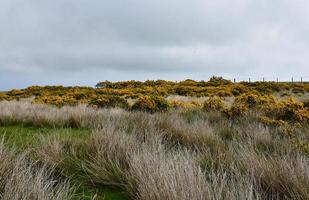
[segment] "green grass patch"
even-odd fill
[[[71,137],[73,136],[82,139],[89,137],[91,131],[86,129],[67,128],[63,128],[41,127],[27,126],[21,125],[10,125],[6,126],[1,126],[0,129],[0,137],[4,139],[5,143],[10,146],[13,146],[17,148],[17,150],[23,150],[29,147],[33,147],[34,146],[38,143],[39,139],[39,137],[46,136],[54,134],[60,135],[62,137]]]

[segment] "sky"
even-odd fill
[[[22,88],[32,85],[80,85],[93,86],[98,82],[104,80],[118,81],[123,80],[142,80],[153,79],[182,80],[187,79],[206,80],[213,75],[223,76],[228,79],[245,80],[261,80],[263,76],[267,80],[290,80],[292,76],[297,80],[302,77],[309,82],[309,0],[170,0],[0,0],[0,91],[15,88]]]

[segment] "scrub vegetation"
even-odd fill
[[[244,199],[297,199],[304,200],[309,199],[309,114],[307,94],[309,90],[308,83],[233,83],[220,77],[214,77],[208,82],[199,82],[188,80],[180,82],[160,81],[150,81],[142,82],[132,81],[111,83],[107,81],[98,83],[97,88],[51,86],[42,87],[36,86],[21,90],[14,90],[0,94],[0,134],[2,138],[0,145],[0,199],[110,199],[167,200]]]

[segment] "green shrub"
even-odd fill
[[[189,96],[189,95],[192,91],[190,88],[182,86],[178,87],[177,87],[175,91],[176,94],[183,96]]]
[[[12,97],[10,98],[16,99],[18,100],[22,98],[27,98],[32,96],[23,90],[18,90],[14,89],[6,93],[6,95]]]
[[[252,86],[252,89],[254,89],[260,93],[263,94],[270,94],[276,92],[278,92],[282,90],[281,85],[275,82],[257,82],[253,83],[249,83],[249,86]]]
[[[305,92],[306,91],[302,88],[297,87],[292,89],[292,93],[297,94],[304,94]]]
[[[248,92],[248,88],[243,85],[236,85],[236,86],[232,88],[231,92],[234,96],[238,96],[244,93]]]
[[[155,103],[156,111],[167,111],[171,106],[165,98],[161,96],[153,95],[152,94],[151,98]]]
[[[291,95],[286,91],[283,92],[279,95],[282,97],[287,97]]]
[[[308,99],[304,101],[303,104],[305,108],[309,110],[309,99]]]

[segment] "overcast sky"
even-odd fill
[[[229,78],[246,79],[250,76],[252,80],[264,78],[269,79],[289,79],[292,75],[296,79],[302,76],[309,80],[309,0],[145,0],[0,0],[0,90],[25,87],[31,85],[61,84],[66,85],[87,85],[92,86],[100,80],[127,80],[164,79],[175,80],[188,79],[205,80],[214,75],[220,75]]]

